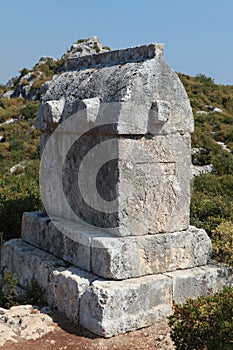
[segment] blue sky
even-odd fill
[[[216,83],[233,85],[233,0],[115,0],[28,0],[1,0],[0,7],[1,50],[0,55],[0,82],[4,83],[13,76],[17,75],[18,71],[24,67],[31,68],[42,55],[60,57],[71,45],[75,41],[80,38],[86,38],[96,34],[104,44],[114,49],[151,43],[161,42],[165,44],[165,59],[176,71],[192,75],[202,73],[213,78]]]

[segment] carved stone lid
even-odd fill
[[[80,57],[67,59],[64,64],[63,69],[67,70],[74,70],[72,69],[78,70],[92,68],[98,68],[106,66],[119,65],[131,62],[140,62],[157,57],[157,58],[161,56],[163,57],[164,45],[160,43],[156,44],[152,44],[140,46],[124,49],[117,50],[96,54],[82,56]]]
[[[125,129],[121,127],[116,130],[118,134],[140,134],[151,133],[155,135],[161,134],[166,135],[176,132],[183,133],[193,131],[193,115],[187,94],[177,74],[168,66],[163,57],[163,44],[151,44],[142,46],[107,52],[74,58],[67,60],[67,71],[55,76],[49,83],[39,111],[37,125],[38,129],[45,133],[53,131],[57,125],[76,113],[86,109],[88,119],[95,125],[97,119],[102,118],[103,112],[107,110],[105,117],[109,116],[111,120],[119,124],[123,122],[135,126],[132,130]],[[77,127],[77,131],[83,132],[81,124]]]

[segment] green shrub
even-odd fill
[[[233,288],[229,288],[225,287],[224,290],[212,296],[201,297],[196,300],[190,300],[183,305],[175,305],[174,314],[169,317],[169,324],[171,327],[171,337],[175,344],[177,350],[233,350]]]
[[[221,222],[212,232],[213,250],[213,254],[215,258],[219,261],[224,262],[229,265],[233,266],[233,221],[227,221],[225,222]]]
[[[191,224],[201,228],[205,229],[210,236],[212,231],[223,221],[233,221],[233,204],[232,200],[233,196],[233,176],[228,174],[222,176],[218,176],[215,174],[203,174],[200,176],[195,178],[193,182],[193,191],[191,200],[190,211],[190,218]]]
[[[24,116],[26,120],[31,119],[32,119],[36,118],[39,106],[39,101],[34,102],[34,101],[30,102],[26,105],[26,106],[21,109],[21,112],[23,116]]]
[[[233,175],[233,155],[226,151],[222,150],[216,155],[212,156],[212,162],[214,169],[214,170],[217,174],[221,176],[225,174],[229,174]]]
[[[26,289],[21,302],[24,304],[41,305],[43,301],[42,300],[44,292],[44,288],[41,287],[34,276],[33,276],[29,285],[26,286]]]
[[[13,273],[9,272],[5,274],[2,281],[2,287],[0,291],[0,307],[10,308],[12,306],[17,305],[18,294],[16,290],[17,283],[17,279],[15,278]]]
[[[18,151],[23,150],[25,149],[25,145],[23,140],[16,139],[12,139],[10,142],[10,150],[13,151],[11,150]]]
[[[22,215],[24,211],[33,211],[41,210],[41,204],[38,181],[39,173],[39,132],[30,126],[35,125],[35,117],[37,113],[39,102],[26,101],[24,98],[10,99],[2,98],[0,101],[0,120],[2,111],[3,119],[7,118],[11,118],[17,114],[19,116],[24,114],[26,120],[20,120],[15,123],[1,126],[1,135],[5,136],[6,142],[0,144],[0,231],[4,231],[4,239],[8,239],[15,238],[20,236]],[[19,163],[24,163],[26,167],[24,172],[19,169],[13,174],[9,174],[9,168]]]
[[[3,97],[1,98],[0,99],[0,123],[1,123],[9,119],[14,118],[20,117],[21,114],[20,110],[21,112],[22,107],[24,107],[26,103],[24,98],[20,97],[16,98],[9,98]]]
[[[211,77],[207,77],[203,74],[199,73],[201,74],[196,75],[196,80],[205,85],[214,85],[214,81]]]
[[[52,75],[48,75],[50,76],[44,76],[41,78],[35,81],[32,85],[31,89],[34,90],[39,90],[45,82],[50,81],[52,77]]]
[[[20,75],[20,79],[24,76],[30,72],[31,71],[26,68],[24,68],[19,71]]]
[[[8,86],[6,86],[0,83],[0,94],[4,93],[10,90],[10,87]]]
[[[19,295],[17,291],[17,286],[18,282],[17,279],[12,272],[9,272],[4,275],[2,282],[2,286],[0,292],[0,307],[7,308],[7,309],[15,305],[24,304],[41,305],[44,292],[44,290],[37,281],[34,276],[32,278],[29,284],[25,288],[24,292]]]
[[[78,39],[77,42],[79,44],[84,43],[88,41],[88,39]]]
[[[190,211],[191,213],[190,220],[191,224],[198,227],[206,230],[209,235],[211,235],[211,231],[213,230],[225,219],[232,217],[232,205],[229,207],[223,198],[214,197],[210,198],[203,194],[193,194],[191,201]]]
[[[17,88],[22,77],[29,73],[31,71],[26,68],[24,68],[19,71],[20,75],[14,80],[14,89],[15,89]]]
[[[209,195],[209,199],[212,195],[213,197],[218,196],[225,196],[226,199],[229,195],[229,198],[233,198],[233,176],[228,174],[221,176],[217,176],[214,174],[209,173],[211,174],[202,174],[198,177],[195,178],[195,190],[203,194]]]
[[[38,178],[34,179],[28,176],[28,171],[26,167],[26,174],[18,176],[16,175],[11,175],[7,176],[4,180],[0,180],[0,215],[1,219],[0,224],[0,232],[3,231],[5,240],[20,237],[21,231],[21,224],[22,216],[25,211],[38,211],[42,210],[42,206],[38,182]]]

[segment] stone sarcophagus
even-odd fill
[[[187,95],[178,77],[166,63],[163,58],[163,46],[158,44],[90,56],[90,60],[72,61],[67,63],[70,71],[53,80],[42,102],[38,119],[38,127],[42,133],[42,148],[44,148],[46,140],[59,122],[63,122],[47,145],[42,168],[42,187],[43,199],[49,216],[59,217],[76,221],[80,219],[89,224],[100,228],[119,236],[142,235],[172,232],[188,229],[189,225],[190,181],[190,134],[193,130],[193,116]],[[60,182],[59,192],[66,196],[58,199],[58,190],[54,189]],[[62,164],[57,164],[54,159],[62,160]],[[64,144],[69,145],[64,152]],[[67,208],[63,203],[68,202]]]
[[[193,131],[193,116],[187,95],[177,75],[165,62],[163,56],[163,44],[153,44],[144,46],[70,59],[65,62],[67,71],[54,77],[48,85],[38,113],[37,127],[41,132],[41,143],[42,157],[40,179],[42,197],[46,213],[24,213],[22,227],[22,239],[6,243],[3,250],[3,266],[5,270],[13,270],[17,275],[22,286],[34,275],[46,291],[45,297],[49,305],[57,308],[73,321],[102,336],[109,336],[150,325],[164,318],[172,312],[172,302],[184,302],[188,298],[216,291],[226,284],[230,284],[229,269],[207,265],[211,252],[211,242],[205,231],[189,226],[191,162],[191,140],[190,135]],[[24,261],[24,266],[20,269],[18,261]],[[31,258],[27,264],[29,253]]]

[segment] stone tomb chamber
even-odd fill
[[[98,335],[108,337],[147,326],[164,319],[171,314],[173,303],[184,303],[188,298],[216,292],[226,285],[232,285],[231,269],[210,264],[211,242],[206,232],[189,224],[191,164],[191,134],[194,129],[193,115],[186,92],[177,75],[164,61],[162,43],[142,46],[69,59],[65,62],[66,71],[57,75],[49,82],[41,103],[37,119],[37,127],[41,132],[41,156],[40,184],[45,213],[24,213],[22,223],[22,237],[5,243],[2,252],[2,264],[4,272],[13,271],[22,287],[26,286],[34,276],[45,291],[44,299],[53,308],[57,309],[73,322],[79,324]]]

